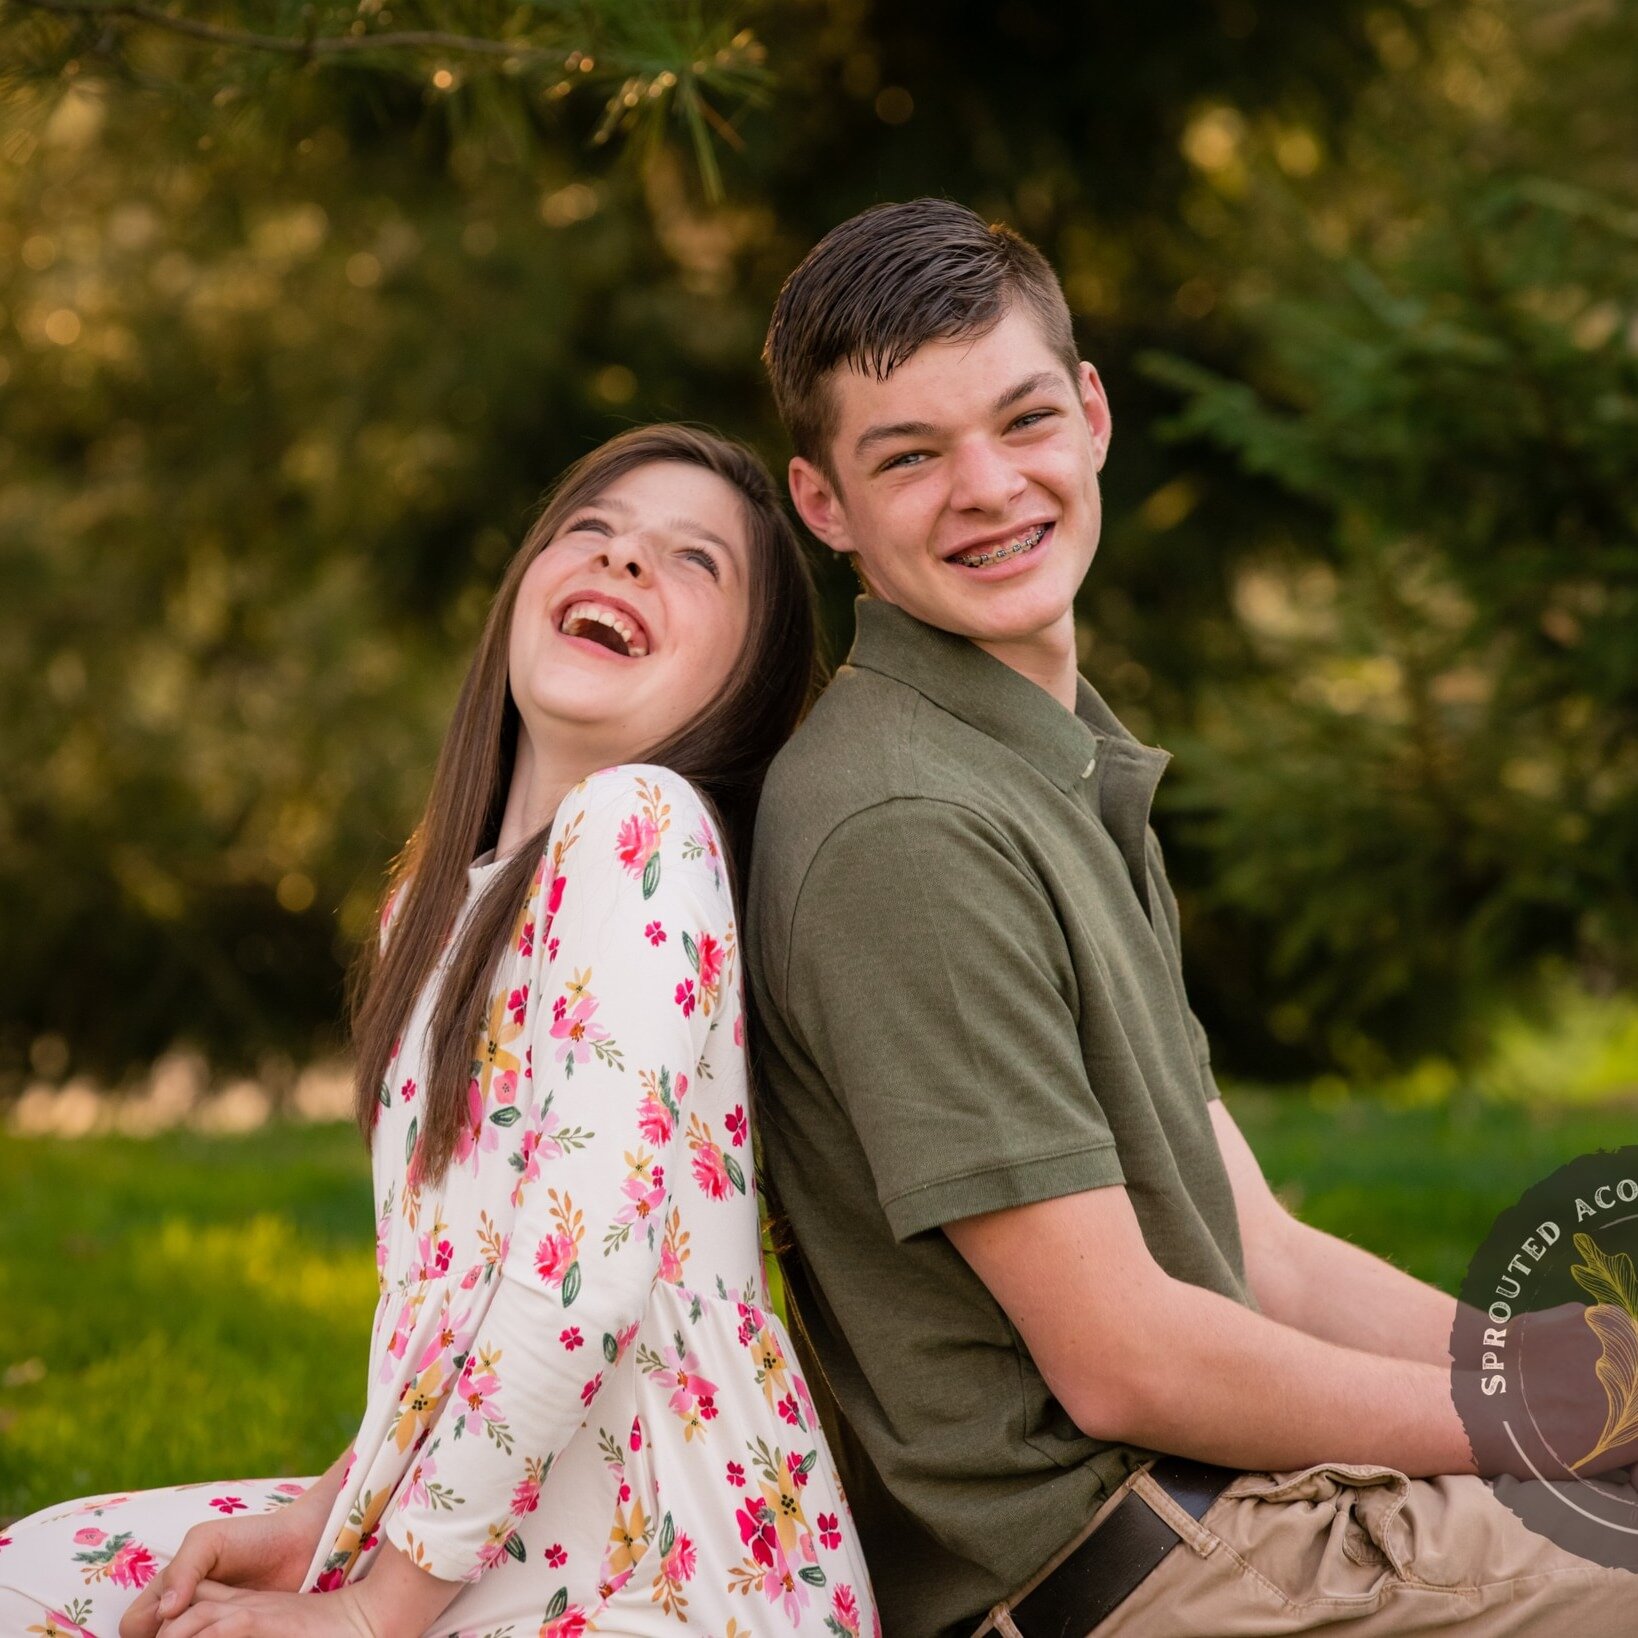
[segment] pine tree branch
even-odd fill
[[[391,49],[459,53],[517,60],[557,59],[559,52],[548,48],[440,31],[404,31],[358,35],[314,35],[300,39],[227,28],[171,14],[133,0],[10,0],[14,6],[84,20],[117,19],[157,28],[215,45],[276,53],[306,60]]]

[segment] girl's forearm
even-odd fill
[[[461,1583],[441,1580],[415,1565],[406,1554],[390,1542],[383,1542],[366,1575],[347,1589],[373,1638],[413,1638],[431,1627],[460,1590]]]
[[[353,1455],[353,1448],[351,1443],[335,1460],[286,1510],[286,1517],[300,1522],[303,1528],[310,1528],[315,1542],[336,1500]]]

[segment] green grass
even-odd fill
[[[230,1477],[301,1475],[321,1471],[349,1439],[363,1405],[368,1337],[376,1293],[369,1182],[362,1146],[350,1127],[270,1127],[247,1137],[211,1138],[176,1132],[157,1139],[0,1140],[0,1310],[7,1318],[0,1350],[0,1520],[79,1494]]]
[[[375,1291],[367,1166],[355,1135],[345,1127],[271,1127],[247,1137],[209,1138],[176,1132],[158,1139],[7,1140],[0,1144],[0,1311],[7,1319],[0,1351],[0,1520],[88,1492],[221,1478],[305,1474],[322,1470],[349,1438],[363,1403],[365,1359]],[[1638,1141],[1635,1107],[1526,1107],[1461,1100],[1402,1111],[1359,1097],[1321,1106],[1306,1097],[1230,1090],[1230,1104],[1274,1183],[1302,1216],[1452,1290],[1496,1213],[1540,1177],[1576,1154]]]

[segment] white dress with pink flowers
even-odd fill
[[[385,1539],[439,1578],[467,1582],[432,1631],[467,1638],[569,1638],[582,1632],[760,1638],[793,1632],[847,1638],[876,1629],[865,1565],[813,1407],[763,1283],[748,1132],[743,1000],[731,898],[716,834],[693,787],[661,767],[625,766],[597,773],[565,797],[499,973],[469,1089],[469,1119],[446,1177],[435,1185],[417,1175],[424,1045],[437,976],[417,1004],[382,1087],[373,1146],[381,1294],[369,1360],[368,1399],[346,1478],[304,1584],[319,1591],[365,1575]],[[0,1634],[115,1634],[120,1613],[193,1523],[228,1512],[282,1506],[306,1480],[204,1485],[68,1503],[12,1525],[0,1550]],[[472,867],[465,916],[501,868],[483,861]]]

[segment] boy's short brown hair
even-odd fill
[[[926,342],[983,334],[1001,320],[1016,299],[1031,308],[1048,343],[1074,380],[1079,362],[1069,310],[1053,268],[1033,245],[1002,224],[988,225],[969,208],[943,199],[926,198],[868,208],[830,231],[787,278],[776,301],[762,354],[778,409],[797,452],[835,479],[829,456],[835,429],[834,403],[826,379],[832,368],[850,367],[884,380]]]

